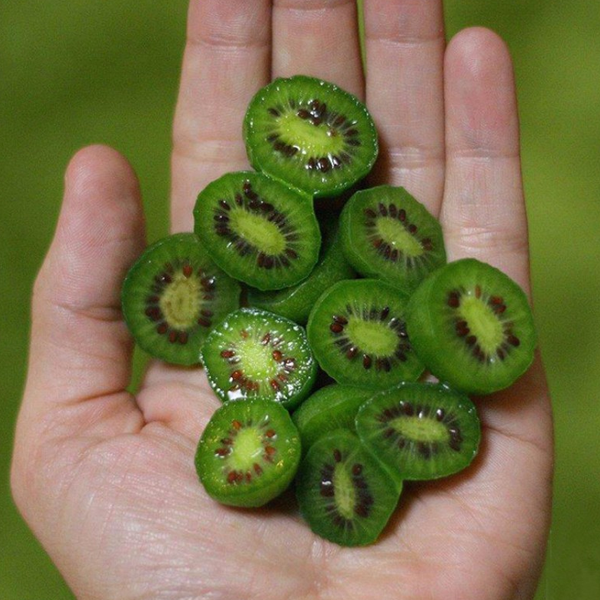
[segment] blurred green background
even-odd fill
[[[30,295],[33,280],[52,235],[62,191],[62,174],[70,156],[83,145],[100,142],[114,146],[129,158],[141,179],[151,242],[167,232],[170,131],[184,37],[187,0],[119,2],[84,0],[3,2],[0,8],[0,300],[2,308],[0,355],[0,599],[31,600],[73,598],[60,576],[19,517],[11,499],[8,485],[13,429],[25,377]],[[445,5],[448,37],[467,25],[487,25],[506,38],[514,58],[519,92],[525,182],[530,223],[537,322],[555,406],[557,454],[553,524],[545,573],[535,600],[598,600],[600,596],[600,397],[600,276],[600,4],[595,0],[545,1],[537,0],[448,0]]]

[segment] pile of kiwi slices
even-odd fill
[[[250,104],[242,127],[252,170],[225,174],[200,192],[194,209],[195,232],[170,236],[149,247],[129,271],[123,286],[122,303],[125,319],[140,347],[157,358],[174,364],[204,367],[212,389],[222,402],[203,432],[194,458],[199,478],[209,496],[227,506],[262,507],[294,483],[299,510],[315,533],[342,546],[373,544],[398,504],[404,481],[435,480],[468,468],[476,456],[482,434],[476,408],[468,395],[487,395],[510,386],[531,364],[536,343],[533,321],[527,298],[517,284],[497,269],[472,258],[447,264],[441,224],[402,187],[359,188],[378,156],[377,132],[368,111],[359,100],[332,84],[303,76],[276,80],[258,92]]]

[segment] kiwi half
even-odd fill
[[[439,384],[425,383],[407,383],[379,393],[362,405],[356,418],[356,429],[361,440],[377,459],[386,465],[397,480],[423,480],[434,479],[456,473],[469,465],[477,454],[481,433],[481,429],[475,407],[467,397]]]
[[[181,233],[163,238],[148,248],[131,268],[127,275],[122,288],[122,308],[125,320],[138,345],[149,354],[173,364],[192,365],[200,362],[200,348],[211,328],[239,306],[240,287],[237,283],[217,267],[208,257],[196,235],[189,233]]]
[[[262,506],[283,492],[288,486],[296,473],[301,455],[301,444],[299,435],[287,411],[279,404],[266,400],[252,400],[245,402],[230,402],[217,409],[206,427],[198,444],[195,459],[197,473],[208,494],[220,503],[233,506],[254,507]]]
[[[321,241],[318,223],[310,200],[304,196],[282,184],[259,173],[247,172],[228,173],[208,185],[199,195],[194,209],[195,231],[215,263],[231,276],[261,290],[279,289],[296,284],[309,275],[318,259]]]
[[[362,178],[371,170],[378,153],[377,135],[373,121],[366,108],[358,99],[335,85],[307,76],[298,75],[287,79],[277,79],[257,92],[249,105],[244,122],[244,132],[247,151],[251,164],[257,169],[275,178],[283,180],[315,197],[336,196]]]
[[[397,504],[401,489],[362,445],[357,437],[349,431],[338,430],[323,437],[314,443],[301,463],[296,481],[296,491],[301,513],[313,531],[322,537],[343,546],[361,546],[370,544],[376,540],[387,523]]]
[[[424,370],[423,365],[414,352],[406,330],[404,313],[408,299],[400,290],[382,281],[365,279],[353,281],[342,281],[330,287],[321,297],[311,312],[307,327],[308,338],[317,359],[322,368],[339,383],[384,389],[403,381],[416,380]]]
[[[469,394],[487,394],[506,388],[528,369],[533,361],[536,339],[532,314],[526,295],[516,283],[498,269],[474,259],[464,259],[449,264],[427,278],[412,296],[407,311],[407,329],[416,353],[436,377],[456,389]]]
[[[381,278],[410,292],[431,272],[446,263],[446,255],[441,226],[426,208],[401,187],[380,186],[357,192],[352,197],[342,211],[340,230],[343,252],[350,263],[363,276]]]
[[[317,367],[303,328],[287,319],[258,309],[244,308],[230,314],[207,338],[202,349],[202,356],[210,386],[223,401],[258,398],[277,401],[289,409],[298,405],[310,392],[315,379]]]

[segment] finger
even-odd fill
[[[67,168],[64,200],[54,239],[36,281],[33,299],[30,362],[22,416],[23,421],[43,421],[46,413],[55,412],[58,416],[50,420],[56,424],[55,433],[70,433],[95,426],[112,434],[118,431],[135,429],[140,423],[140,412],[126,390],[130,381],[132,341],[123,321],[120,306],[120,288],[127,270],[144,248],[144,225],[138,182],[129,164],[114,150],[101,146],[92,146],[77,153]]]
[[[444,34],[442,0],[365,0],[366,88],[367,105],[374,117],[380,137],[380,155],[372,176],[372,182],[404,186],[437,217],[442,197],[444,180],[444,135],[443,72]]]
[[[273,0],[273,48],[272,69],[273,77],[289,77],[296,74],[307,75],[330,81],[362,99],[364,86],[359,42],[356,0]]]
[[[191,0],[188,18],[187,43],[184,55],[180,88],[174,123],[174,149],[172,161],[172,228],[176,231],[192,229],[192,211],[198,193],[210,182],[226,172],[249,168],[242,137],[242,122],[248,103],[256,91],[268,82],[270,75],[270,0],[227,0]]]

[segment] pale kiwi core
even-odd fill
[[[476,336],[479,344],[483,351],[489,354],[493,354],[496,350],[504,341],[504,333],[502,323],[494,313],[491,307],[485,302],[473,295],[468,295],[462,299],[459,309],[457,309],[460,315],[467,323],[472,335]]]
[[[356,500],[356,492],[351,477],[347,471],[346,467],[342,464],[336,464],[334,472],[334,490],[336,505],[339,512],[345,519],[353,519]]]
[[[232,212],[230,219],[230,226],[237,234],[261,252],[270,255],[279,255],[286,249],[286,240],[276,224],[268,221],[262,216],[250,213],[240,210],[236,210]]]
[[[404,254],[408,256],[415,257],[422,255],[424,251],[422,246],[405,228],[401,223],[394,219],[390,218],[379,218],[376,224],[378,233],[382,240],[389,245],[399,250]]]
[[[361,348],[365,353],[377,356],[387,356],[393,354],[398,342],[396,334],[384,323],[352,318],[346,327],[346,331],[349,338],[353,343]]]
[[[288,113],[281,116],[278,120],[279,135],[284,142],[290,145],[294,145],[299,147],[303,153],[313,156],[314,155],[320,156],[330,154],[336,154],[344,149],[344,138],[337,131],[326,124],[314,125],[307,120],[303,120],[293,113]]]
[[[201,306],[201,284],[199,279],[195,274],[187,278],[183,273],[179,272],[174,274],[172,282],[167,285],[162,294],[159,303],[159,307],[169,326],[178,329],[185,329],[193,327],[196,323],[200,314]]]

